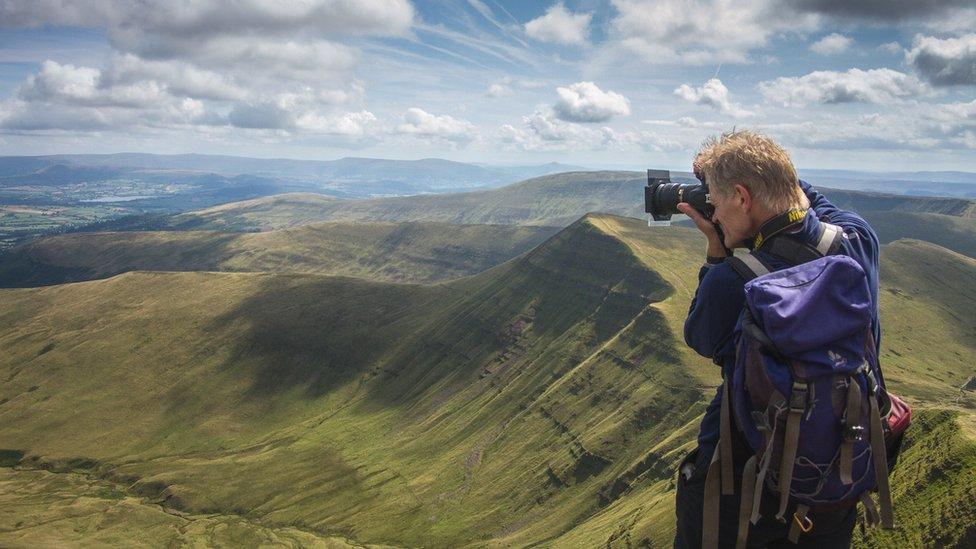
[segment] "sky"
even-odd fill
[[[976,5],[970,0],[573,0],[539,2],[496,0],[236,0],[207,2],[195,0],[0,0],[0,155],[134,152],[223,154],[329,160],[348,156],[408,159],[435,157],[468,162],[506,165],[557,162],[594,167],[688,169],[699,144],[708,137],[737,127],[762,131],[786,146],[799,168],[879,170],[976,170]]]

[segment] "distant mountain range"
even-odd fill
[[[160,155],[127,153],[108,155],[60,155],[29,157],[0,157],[0,251],[37,235],[61,232],[85,225],[136,215],[163,215],[286,193],[313,193],[325,197],[350,199],[458,192],[496,187],[538,175],[586,168],[552,163],[535,166],[487,166],[436,159],[410,161],[360,158],[348,158],[332,161],[314,161],[203,155]]]
[[[196,154],[168,155],[124,153],[101,155],[65,155],[0,157],[0,249],[6,249],[36,235],[62,232],[132,216],[146,216],[156,219],[172,214],[289,193],[317,194],[325,197],[356,200],[488,191],[529,179],[567,172],[587,172],[586,168],[556,163],[533,166],[490,166],[437,159],[407,160],[347,158],[331,161],[268,159]],[[878,191],[885,194],[976,198],[976,175],[960,172],[874,173],[832,170],[804,170],[818,186]],[[507,223],[525,216],[517,210],[535,209],[538,224],[566,225],[587,211],[603,211],[635,216],[635,209],[614,204],[602,208],[591,207],[610,198],[585,198],[585,209],[558,206],[559,199],[553,196],[542,201],[555,208],[548,212],[534,204],[512,204],[513,213],[503,213],[504,200],[499,200],[494,223]],[[344,205],[346,218],[389,219],[383,202],[366,205]],[[617,173],[634,180],[634,188],[641,186],[642,172],[601,172],[599,177],[619,180]],[[690,178],[690,173],[674,172],[674,179]],[[357,209],[378,209],[386,213],[352,212]],[[635,204],[632,192],[625,197],[626,204]],[[491,195],[474,195],[474,199],[496,199]],[[561,200],[569,205],[581,196]],[[449,222],[457,220],[426,217]],[[133,225],[131,218],[122,224]],[[398,203],[410,209],[410,203]]]
[[[478,224],[505,224],[551,226],[565,226],[589,212],[599,212],[632,217],[643,217],[643,187],[646,180],[637,172],[572,172],[539,177],[489,191],[360,200],[332,200],[306,195],[280,195],[146,220],[133,219],[107,224],[99,229],[229,230],[234,231],[273,230],[321,221],[364,222],[380,221],[391,222],[414,221]],[[823,189],[829,199],[839,207],[859,212],[876,225],[884,243],[906,237],[923,238],[972,257],[976,255],[976,200],[961,198],[915,197],[834,189]],[[672,179],[688,181],[692,175],[678,173]]]
[[[0,156],[0,186],[10,183],[7,177],[37,175],[32,179],[40,184],[50,184],[57,181],[112,177],[117,174],[174,171],[204,172],[229,177],[247,175],[300,180],[309,182],[348,181],[399,183],[411,186],[418,192],[497,186],[537,176],[569,171],[582,171],[588,168],[553,162],[541,165],[501,166],[466,163],[434,158],[415,160],[401,160],[349,157],[329,161],[194,154],[165,155],[142,153],[118,153],[114,154],[68,154],[41,156]],[[907,194],[935,196],[976,197],[976,173],[954,171],[882,172],[864,172],[853,170],[801,169],[800,175],[826,186],[856,190],[877,191],[892,194]]]
[[[342,182],[393,183],[407,184],[418,193],[477,187],[491,187],[545,174],[586,169],[581,167],[554,163],[531,166],[494,167],[439,159],[399,160],[348,157],[332,161],[254,158],[199,154],[163,155],[136,153],[121,153],[102,155],[60,155],[25,157],[0,157],[0,187],[27,180],[40,184],[100,180],[126,175],[166,171],[211,173],[229,178],[242,175],[249,175],[321,184],[322,189],[329,188],[323,184]]]
[[[819,183],[824,186],[846,189],[921,196],[938,196],[968,198],[976,198],[976,174],[967,172],[950,171],[938,172],[927,171],[911,172],[863,172],[847,170],[829,170],[808,169],[800,171],[800,176]]]

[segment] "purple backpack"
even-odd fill
[[[762,496],[767,489],[779,495],[778,520],[791,520],[790,540],[796,542],[799,535],[815,527],[808,513],[813,508],[862,503],[870,523],[893,527],[885,438],[887,402],[871,327],[873,304],[864,270],[852,257],[834,254],[845,236],[840,228],[825,223],[817,249],[785,237],[777,238],[769,252],[791,260],[797,266],[773,272],[753,253],[727,259],[745,279],[746,304],[735,332],[737,351],[732,377],[724,381],[719,440],[706,480],[703,526],[703,547],[715,547],[718,542],[718,494],[734,494],[731,429],[733,420],[754,453],[746,463],[742,474],[737,547],[744,547],[750,524],[759,521]],[[877,489],[880,503],[876,507],[868,492]],[[791,502],[796,504],[792,519],[785,514]]]

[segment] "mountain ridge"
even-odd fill
[[[260,233],[233,233],[217,231],[121,232],[72,233],[35,240],[7,252],[0,263],[0,287],[36,286],[106,277],[129,270],[307,272],[355,276],[377,280],[433,283],[479,272],[530,249],[555,232],[556,228],[507,226],[455,225],[427,222],[376,222],[356,224],[325,222]]]

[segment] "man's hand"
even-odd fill
[[[721,240],[714,224],[709,220],[704,217],[688,203],[683,202],[677,204],[677,208],[694,222],[697,228],[706,236],[707,242],[707,246],[706,255],[710,257],[723,257],[727,256],[724,244]]]

